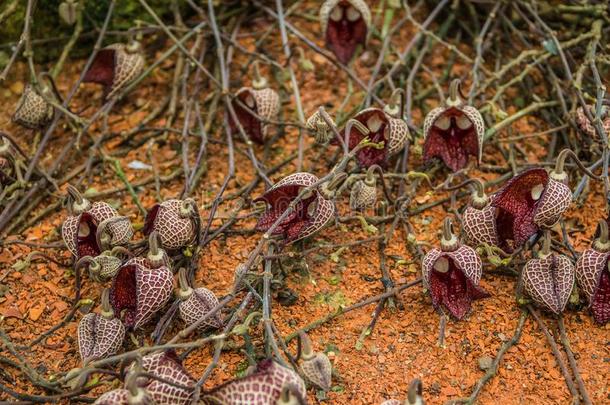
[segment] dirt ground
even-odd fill
[[[419,377],[424,383],[424,397],[430,405],[468,396],[484,373],[479,367],[479,358],[495,357],[501,345],[513,337],[522,311],[515,301],[516,277],[486,266],[481,284],[492,296],[476,302],[467,320],[447,322],[444,348],[438,346],[439,316],[419,285],[404,290],[397,296],[396,308],[384,308],[372,332],[358,344],[360,335],[371,321],[377,302],[339,316],[309,332],[316,348],[328,352],[336,374],[326,400],[330,404],[376,404],[390,398],[405,399],[409,381]],[[60,228],[67,211],[58,206],[20,232],[11,234],[0,248],[0,327],[16,346],[25,345],[61,321],[70,309],[74,291],[74,274],[71,269],[37,257],[26,264],[27,255],[38,250],[68,265],[71,259],[67,249],[43,246],[61,241]],[[283,337],[337,310],[383,292],[376,241],[341,250],[320,248],[300,260],[285,258],[283,264],[289,268],[287,286],[298,296],[294,305],[273,304],[273,317]],[[482,404],[567,404],[571,396],[547,341],[532,316],[527,317],[519,343],[508,350],[495,375],[484,387],[477,401]],[[255,207],[246,202],[230,232],[212,241],[201,253],[196,281],[222,297],[231,291],[235,269],[262,237],[252,230],[256,221]],[[610,325],[596,326],[587,311],[566,311],[566,329],[593,404],[610,403]],[[163,102],[173,77],[175,59],[166,61],[111,112],[107,130],[118,135],[103,146],[106,154],[121,148],[121,131],[129,131]],[[314,71],[297,71],[304,112],[309,115],[323,102],[329,111],[337,109],[348,93],[347,74],[308,48],[304,55],[313,62]],[[43,377],[54,378],[80,365],[75,332],[83,313],[79,310],[75,318],[30,350],[23,351],[24,359]],[[161,177],[170,175],[181,166],[181,135],[169,132],[166,137],[150,138],[118,158],[130,183],[151,177],[151,172],[128,167],[135,159],[151,165],[150,148]],[[193,193],[205,221],[210,213],[210,205],[221,186],[229,167],[223,126],[215,124],[210,132],[203,179]],[[570,206],[565,219],[573,230],[569,235],[576,252],[589,246],[597,220],[605,215],[601,187],[593,184],[583,204]],[[19,64],[0,93],[0,128],[16,137],[26,151],[32,153],[41,135],[11,123],[9,118],[26,82],[27,67]],[[397,228],[386,249],[387,264],[396,285],[420,278],[420,264],[411,256],[404,229]],[[313,238],[285,249],[289,253],[326,243],[342,243],[371,237],[356,220],[332,225]],[[409,219],[425,252],[438,243],[439,230],[450,206],[445,202]],[[297,151],[298,130],[287,125],[272,147],[254,146],[255,154],[270,168]],[[248,365],[242,353],[231,349],[224,351],[206,389],[234,377]],[[256,177],[241,141],[236,140],[236,176],[224,194],[231,195]],[[336,148],[321,149],[307,136],[304,168],[323,176]],[[101,192],[124,186],[109,164],[99,164],[88,184],[88,192]],[[543,162],[552,133],[516,142],[527,157],[519,164]],[[88,117],[97,109],[101,94],[99,86],[83,84],[72,109]],[[127,191],[104,197],[140,229],[144,219]],[[548,130],[542,119],[526,116],[495,136],[499,139]],[[13,367],[1,366],[0,382],[21,393],[43,394]],[[53,162],[65,141],[76,134],[67,124],[55,132],[40,162],[44,168]],[[259,18],[241,32],[236,41],[246,50],[255,51],[254,44],[271,20]],[[184,362],[187,368],[197,379],[211,361],[213,346],[194,350]],[[232,90],[252,80],[243,74],[250,59],[242,52],[236,52],[231,83]],[[58,79],[59,91],[65,94],[82,69],[84,61],[70,61]],[[289,81],[282,82],[282,119],[296,121],[297,112]],[[423,182],[411,209],[444,198],[450,194],[433,191]],[[160,186],[161,199],[176,197],[182,190],[185,176],[181,173]],[[215,229],[239,209],[240,198],[221,204],[211,225]],[[51,189],[42,204],[23,221],[31,220],[65,195],[66,183],[59,193]],[[322,47],[324,42],[316,35],[317,23],[295,16],[293,23]],[[135,189],[143,207],[150,207],[158,200],[153,183]],[[90,138],[83,138],[81,152],[65,164],[65,173],[83,163],[88,155]],[[81,296],[99,303],[100,286],[85,277]],[[265,53],[284,63],[279,35],[265,44]],[[504,162],[492,143],[484,149],[484,167]],[[442,70],[449,51],[441,47],[428,61],[429,68]],[[467,176],[494,179],[499,175],[471,163]],[[364,55],[355,61],[354,69],[365,82],[371,74]],[[101,385],[91,392],[96,395],[118,386],[119,382],[100,374]],[[394,40],[399,48],[411,38],[415,29],[408,23]],[[275,181],[297,170],[294,160],[270,177]],[[420,128],[426,111],[415,105],[411,119]],[[542,318],[559,341],[555,318],[543,313]],[[262,324],[250,329],[254,345],[262,343]],[[199,141],[192,136],[188,158],[194,164]],[[356,107],[362,96],[358,88],[343,111]],[[350,215],[346,196],[339,201],[340,216]],[[412,152],[409,163],[414,168],[422,167],[421,156]],[[458,63],[452,67],[452,75],[462,75],[469,67]],[[434,92],[425,101],[428,109],[440,104]],[[184,326],[178,319],[165,336],[171,337]],[[161,128],[168,124],[163,116],[146,125]],[[433,183],[442,182],[447,173],[444,169],[436,172]],[[98,136],[103,126],[96,122],[89,135]],[[307,2],[306,13],[314,13],[316,2]],[[260,183],[251,194],[252,198],[265,191]],[[241,338],[230,337],[229,345],[241,346]],[[183,118],[180,114],[173,127],[181,131]],[[310,388],[309,401],[316,404],[316,393]],[[149,326],[138,338],[148,341]],[[148,56],[150,62],[164,51],[159,50]],[[205,99],[208,84],[204,84],[201,97]],[[297,347],[294,340],[288,345],[294,353]],[[126,339],[125,349],[133,348],[133,343]],[[507,113],[515,113],[516,107],[508,106]],[[0,401],[11,397],[0,392]],[[202,111],[204,122],[210,112]],[[144,131],[136,140],[150,135]],[[138,232],[133,240],[144,237]],[[473,51],[464,45],[463,52]]]

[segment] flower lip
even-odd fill
[[[467,246],[461,246],[453,251],[443,251],[435,248],[426,254],[423,263],[423,272],[424,284],[429,290],[434,308],[446,308],[453,317],[459,320],[464,318],[470,312],[472,301],[488,297],[488,293],[478,285],[481,277],[482,265],[480,258],[474,250]]]
[[[133,264],[123,266],[116,275],[113,281],[113,287],[110,292],[110,301],[116,317],[124,317],[124,322],[126,326],[132,328],[135,324],[138,308],[138,289],[136,275],[138,270],[137,265]]]
[[[491,205],[497,208],[496,217],[497,230],[499,235],[500,247],[511,250],[520,246],[539,230],[538,225],[533,222],[538,208],[546,196],[547,187],[549,183],[549,176],[546,170],[542,168],[532,168],[514,177],[497,193],[493,195]]]
[[[479,157],[479,151],[480,147],[476,129],[473,121],[462,109],[451,106],[438,113],[438,116],[432,121],[432,125],[426,130],[426,140],[424,146],[424,159],[428,160],[434,157],[441,158],[450,169],[454,171],[460,170],[466,166],[469,156]]]
[[[105,48],[98,51],[93,62],[83,79],[84,82],[90,82],[100,84],[103,86],[104,90],[103,98],[106,99],[110,92],[115,79],[116,55],[117,50],[110,48]]]
[[[366,42],[368,27],[370,23],[370,10],[365,2],[361,0],[327,0],[323,4],[320,10],[320,19],[322,27],[322,31],[328,47],[342,64],[348,64],[354,55],[358,45],[364,45]]]
[[[237,119],[245,132],[251,140],[259,144],[264,144],[264,139],[262,127],[263,123],[258,119],[258,107],[253,89],[247,88],[241,88],[236,94],[236,99],[232,103]],[[232,132],[236,132],[240,130],[232,116],[230,120],[229,120]]]
[[[457,261],[450,255],[442,254],[435,262],[429,273],[429,282],[430,290],[434,306],[438,307],[442,306],[447,309],[452,316],[459,320],[463,319],[470,311],[472,302],[477,299],[485,298],[490,295],[466,276]]]
[[[268,191],[261,197],[255,200],[255,202],[263,200],[271,207],[259,218],[257,225],[257,229],[265,231],[288,209],[293,200],[297,198],[305,186],[293,184],[291,185],[283,185]],[[297,203],[292,212],[287,215],[278,225],[273,233],[276,234],[284,234],[289,242],[293,239],[312,222],[318,197],[317,190],[309,196],[305,196],[302,200]]]
[[[78,231],[76,235],[77,242],[76,243],[78,255],[79,259],[85,256],[98,256],[101,252],[101,250],[97,243],[96,235],[97,231],[97,227],[96,222],[92,215],[86,212],[80,215],[78,227]]]

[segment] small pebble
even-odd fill
[[[486,371],[491,368],[493,363],[493,359],[491,357],[487,356],[483,356],[478,359],[478,364],[480,369],[484,371]]]

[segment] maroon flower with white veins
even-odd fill
[[[495,246],[499,246],[496,224],[496,208],[490,205],[491,200],[485,193],[483,183],[477,179],[472,179],[469,181],[473,184],[474,188],[469,204],[464,211],[462,215],[462,230],[468,244],[474,247],[484,244]]]
[[[603,325],[610,321],[610,242],[608,238],[608,224],[606,220],[600,220],[598,227],[598,235],[590,248],[585,250],[577,262],[575,271],[577,282],[588,303],[594,319],[596,323]]]
[[[479,286],[482,273],[482,262],[475,250],[465,245],[461,245],[451,229],[451,222],[448,217],[444,222],[441,240],[441,249],[434,248],[424,256],[422,272],[424,288],[430,293],[434,307],[438,309],[446,308],[452,316],[460,321],[471,311],[472,301],[489,297],[488,293]]]
[[[254,69],[255,77],[252,83],[252,87],[243,87],[235,93],[235,98],[231,103],[239,123],[250,140],[258,144],[264,144],[268,137],[269,129],[269,121],[277,119],[280,108],[280,103],[279,94],[274,90],[269,87],[267,79],[260,75],[258,62],[254,62]],[[238,133],[239,127],[231,114],[229,120],[232,133]]]
[[[179,287],[178,296],[180,300],[179,307],[180,316],[187,325],[190,326],[206,315],[217,306],[219,305],[219,301],[213,292],[203,287],[193,289],[188,282],[185,268],[179,269]],[[199,327],[201,329],[208,327],[218,328],[222,327],[223,323],[220,310],[218,312],[201,323]]]
[[[286,210],[290,209],[289,213],[278,225],[273,231],[273,235],[282,235],[286,243],[291,243],[309,236],[318,231],[327,224],[334,214],[335,210],[333,202],[323,197],[317,187],[311,191],[299,201],[293,209],[289,208],[290,204],[297,198],[303,189],[313,186],[319,179],[314,175],[304,172],[299,172],[286,177],[274,185],[261,196],[254,201],[264,201],[269,206],[257,222],[256,229],[265,232],[275,223]]]
[[[430,111],[426,116],[423,127],[424,139],[424,161],[428,161],[434,158],[439,158],[454,172],[464,168],[467,164],[469,156],[474,156],[480,164],[482,157],[485,127],[482,116],[476,108],[465,104],[459,93],[460,80],[456,79],[451,84],[449,98],[444,102],[444,106],[438,107]]]
[[[543,241],[543,246],[537,258],[529,260],[523,269],[522,274],[523,286],[526,292],[532,299],[535,303],[543,308],[556,314],[563,312],[568,301],[574,285],[575,276],[574,273],[574,266],[568,257],[555,253],[550,250],[550,246],[551,240],[549,231],[546,230]]]
[[[514,177],[499,191],[492,198],[491,205],[496,208],[496,226],[500,247],[506,251],[518,248],[542,228],[550,227],[554,225],[569,206],[572,199],[572,194],[568,186],[562,181],[556,179],[553,171],[550,176],[544,168],[532,168]]]
[[[279,398],[284,387],[288,384],[292,384],[298,397],[306,398],[306,391],[304,382],[297,373],[276,363],[271,359],[266,359],[258,364],[255,371],[253,373],[242,378],[230,381],[215,388],[205,394],[202,399],[203,403],[209,405],[225,404],[274,405]]]
[[[142,358],[141,367],[143,371],[162,378],[169,381],[175,385],[142,376],[138,378],[138,385],[145,388],[157,405],[187,405],[192,403],[193,388],[184,388],[185,387],[194,387],[195,380],[184,367],[181,361],[174,350],[167,350],[163,352],[159,352],[147,355]],[[137,364],[132,366],[130,372],[137,371]]]
[[[68,185],[69,199],[68,203],[70,214],[65,220],[62,226],[62,237],[67,247],[77,260],[85,256],[97,256],[104,250],[119,245],[126,245],[133,235],[133,231],[129,218],[118,215],[117,211],[105,202],[96,202],[92,203],[85,199],[75,187]]]
[[[301,359],[302,357],[301,371],[302,375],[315,386],[327,392],[331,388],[332,378],[332,365],[327,355],[321,352],[314,352],[311,340],[307,334],[303,332],[300,332],[299,337],[301,345]]]
[[[144,388],[138,385],[139,373],[132,371],[127,374],[125,381],[125,388],[120,388],[107,392],[99,397],[94,403],[94,405],[158,405],[158,402],[156,402],[150,392]]]
[[[125,327],[115,315],[109,302],[109,293],[108,289],[103,289],[101,298],[102,308],[101,313],[90,313],[84,316],[79,323],[77,332],[78,336],[78,340],[79,352],[84,364],[94,360],[101,359],[115,354],[121,347],[125,333]]]
[[[326,0],[322,5],[320,11],[320,21],[323,35],[324,35],[327,47],[332,51],[340,62],[344,64],[349,63],[356,51],[358,45],[364,46],[366,43],[368,28],[371,22],[371,13],[369,8],[365,1],[361,0]]]
[[[350,150],[354,149],[363,139],[367,138],[372,143],[378,144],[383,143],[381,146],[365,146],[356,153],[356,159],[359,165],[364,168],[368,168],[376,164],[383,168],[387,167],[389,157],[398,153],[403,147],[408,139],[409,133],[408,127],[405,121],[400,118],[399,110],[395,103],[397,95],[392,95],[392,102],[383,109],[373,108],[368,108],[356,114],[340,132],[341,139],[345,140],[345,131],[349,130],[348,140],[347,145]],[[342,142],[335,138],[331,143],[336,145]]]
[[[132,330],[136,329],[145,324],[161,309],[165,306],[172,296],[173,284],[173,275],[170,269],[164,265],[154,268],[147,267],[150,263],[148,259],[142,258],[133,258],[126,262],[119,270],[114,279],[110,293],[110,300],[115,313],[122,318],[126,327]]]
[[[107,100],[115,96],[135,79],[139,76],[143,69],[144,65],[144,58],[141,52],[141,45],[135,41],[127,45],[118,43],[110,45],[98,51],[90,67],[84,77],[83,82],[88,83],[95,83],[103,85],[104,100]]]
[[[147,237],[154,231],[158,232],[161,247],[171,252],[184,248],[193,243],[197,243],[199,235],[201,220],[196,202],[191,197],[184,200],[171,199],[155,205],[147,212],[143,232]]]

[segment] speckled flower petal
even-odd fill
[[[89,313],[82,318],[77,329],[79,352],[84,363],[93,360],[101,359],[112,355],[118,352],[122,344],[125,333],[125,328],[119,319],[115,318],[109,319],[97,313]]]
[[[523,270],[523,284],[526,292],[538,305],[556,314],[562,313],[569,299],[574,283],[574,267],[571,261],[563,255],[552,254],[548,257],[543,259],[533,259],[529,260]]]
[[[595,321],[600,324],[604,324],[610,321],[610,273],[607,267],[608,260],[610,257],[610,252],[600,252],[592,248],[585,250],[577,262],[575,270],[576,279],[581,291],[585,297],[593,314]]]
[[[280,395],[283,386],[289,383],[294,385],[301,396],[305,398],[306,392],[304,383],[297,373],[278,364],[269,359],[267,359],[258,364],[256,371],[252,374],[242,378],[230,381],[215,388],[211,391],[203,395],[203,403],[208,404],[259,405],[266,405],[275,404]]]
[[[101,84],[104,88],[104,99],[108,99],[115,96],[136,78],[137,78],[142,71],[144,66],[144,60],[143,55],[139,52],[130,52],[125,44],[112,44],[100,50],[96,55],[94,61],[85,75],[83,81]]]
[[[194,219],[190,217],[184,217],[179,214],[183,203],[183,200],[171,199],[154,206],[148,211],[145,221],[143,232],[147,237],[153,231],[157,231],[162,247],[167,250],[172,251],[178,250],[187,246],[192,243],[196,238],[198,230]]]
[[[541,227],[552,227],[560,218],[570,205],[572,200],[572,193],[569,187],[563,183],[550,178],[543,196],[537,207],[534,218],[534,223]]]
[[[494,246],[498,246],[498,238],[495,218],[496,212],[496,208],[490,205],[489,205],[482,209],[478,209],[471,206],[467,207],[462,216],[462,229],[468,243],[470,245],[474,247],[484,244],[488,244]]]
[[[203,287],[195,288],[191,296],[185,300],[180,302],[179,307],[180,316],[187,325],[191,325],[204,316],[217,306],[219,305],[219,301],[213,292]],[[200,325],[201,330],[208,327],[220,328],[223,324],[219,311],[215,315],[209,318]]]
[[[173,273],[166,267],[161,267],[154,269],[148,269],[140,264],[129,261],[119,270],[114,280],[110,294],[111,303],[116,314],[120,314],[124,311],[124,325],[131,329],[135,329],[147,323],[159,310],[163,308],[172,296],[173,284]]]
[[[29,84],[27,84],[14,112],[12,119],[14,122],[27,128],[34,129],[39,129],[44,127],[54,118],[54,109],[51,104],[47,103],[41,95]]]
[[[163,378],[175,384],[186,387],[193,386],[196,381],[183,366],[179,358],[173,350],[150,354],[142,358],[142,367],[144,371]],[[177,387],[158,380],[150,379],[144,383],[146,389],[158,405],[187,405],[191,403],[193,390]]]

